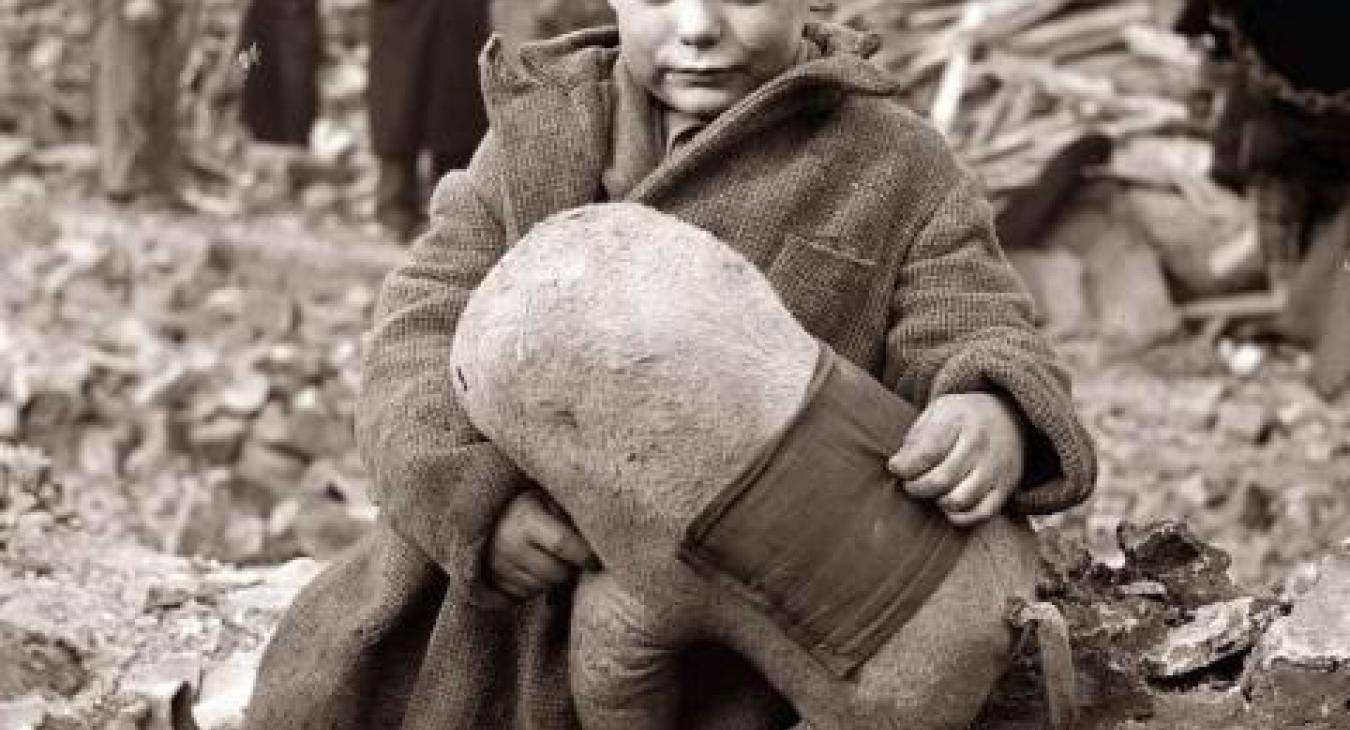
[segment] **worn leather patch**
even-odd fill
[[[909,498],[885,466],[916,416],[915,409],[849,362],[824,348],[803,410],[783,434],[739,480],[727,487],[687,530],[680,557],[698,571],[732,588],[772,617],[782,630],[837,677],[846,677],[868,659],[920,609],[959,558],[966,538],[929,502]]]

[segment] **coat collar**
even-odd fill
[[[510,241],[517,239],[544,218],[558,211],[595,201],[608,150],[613,69],[620,48],[617,28],[607,27],[579,31],[507,52],[499,36],[491,39],[481,61],[484,96],[491,124],[509,158],[505,178],[505,223]],[[709,127],[628,194],[629,199],[649,203],[700,164],[723,155],[730,146],[807,109],[833,107],[846,95],[887,96],[897,91],[896,83],[866,59],[879,48],[877,37],[834,25],[811,23],[803,35],[822,49],[821,57],[796,66],[758,88],[711,123]]]

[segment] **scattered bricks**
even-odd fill
[[[1058,334],[1071,334],[1087,332],[1092,329],[1094,317],[1089,302],[1085,279],[1085,268],[1081,260],[1074,254],[1061,248],[1042,250],[1021,249],[1008,251],[1009,260],[1030,291],[1037,306],[1040,322],[1048,331]]]
[[[1211,380],[1178,384],[1167,392],[1167,411],[1177,422],[1178,426],[1200,430],[1212,428],[1218,420],[1219,409],[1227,390],[1226,384],[1219,380]]]
[[[1144,668],[1150,678],[1157,680],[1175,680],[1214,665],[1225,659],[1247,651],[1257,639],[1260,625],[1253,615],[1259,610],[1255,598],[1245,597],[1229,601],[1203,606],[1196,610],[1188,622],[1172,628],[1162,637],[1162,641],[1145,653],[1142,659]]]
[[[253,370],[243,374],[217,393],[216,402],[220,409],[231,415],[245,417],[254,415],[260,412],[268,402],[271,386],[266,376]]]
[[[78,456],[78,464],[84,474],[106,477],[112,477],[120,474],[123,461],[129,449],[131,434],[129,428],[116,426],[86,426],[79,435]]]
[[[19,437],[21,425],[20,420],[20,410],[17,404],[9,401],[0,401],[0,441],[13,441]]]
[[[309,383],[317,381],[324,375],[325,365],[323,356],[313,348],[303,348],[293,343],[285,342],[272,344],[264,351],[257,365],[262,372],[266,373],[272,382],[274,391],[281,393],[292,393],[299,392]]]
[[[250,434],[252,439],[271,446],[287,446],[291,443],[290,432],[290,423],[284,405],[274,400],[267,403],[252,423]]]
[[[65,640],[40,633],[6,622],[0,622],[0,700],[13,700],[35,692],[43,695],[68,697],[73,695],[88,683],[89,675],[79,651]]]
[[[0,701],[0,728],[9,729],[39,728],[44,727],[48,716],[48,703],[36,695],[30,695],[23,698],[10,701]]]
[[[0,444],[0,498],[11,500],[18,494],[38,494],[51,483],[51,463],[41,450],[29,446]]]
[[[320,390],[307,387],[294,397],[289,408],[275,401],[267,404],[252,425],[251,438],[264,444],[300,455],[307,459],[322,458],[339,458],[353,450],[354,439],[350,417],[337,414],[323,399]]]
[[[375,518],[375,509],[370,501],[364,484],[357,475],[351,474],[329,460],[320,460],[313,463],[306,472],[298,492],[298,500],[283,503],[273,510],[268,530],[275,537],[283,533],[293,533],[302,554],[322,559],[333,557],[356,541],[368,531]]]
[[[1267,437],[1274,423],[1274,416],[1264,404],[1248,401],[1231,400],[1225,402],[1219,407],[1217,427],[1221,432],[1238,437],[1249,443],[1260,443]]]
[[[187,436],[194,453],[208,465],[228,465],[235,462],[248,429],[247,421],[240,417],[224,415],[191,425]]]
[[[243,727],[244,713],[254,686],[254,682],[261,656],[260,652],[238,653],[211,667],[205,672],[193,711],[196,730],[234,730]]]
[[[1123,522],[1117,530],[1118,541],[1126,557],[1125,577],[1134,580],[1155,580],[1163,584],[1172,600],[1183,608],[1194,609],[1204,605],[1238,598],[1241,594],[1227,574],[1231,561],[1228,555],[1196,537],[1185,523],[1166,521],[1142,527]]]
[[[1254,715],[1262,721],[1261,727],[1297,727],[1303,730],[1345,730],[1350,727],[1350,609],[1350,548],[1342,548],[1322,562],[1317,580],[1294,605],[1290,614],[1275,621],[1259,643],[1249,662],[1243,685]]]
[[[284,450],[267,445],[257,441],[248,441],[243,445],[236,467],[236,474],[240,479],[266,490],[274,496],[279,498],[295,492],[306,468],[306,461],[300,457]]]
[[[1112,223],[1100,236],[1087,243],[1088,248],[1084,255],[1093,309],[1097,313],[1102,335],[1130,347],[1143,347],[1169,337],[1181,327],[1181,319],[1170,293],[1157,255],[1130,226],[1124,223]]]
[[[205,381],[218,362],[218,358],[207,351],[198,351],[190,357],[175,358],[156,371],[148,372],[134,396],[135,403],[142,407],[174,407]]]
[[[325,401],[320,390],[313,388],[308,388],[296,395],[291,404],[289,436],[291,445],[301,452],[312,457],[337,457],[351,450],[355,444],[350,421],[335,414]]]

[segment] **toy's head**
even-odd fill
[[[472,423],[578,520],[587,512],[669,515],[673,531],[684,515],[690,518],[783,428],[802,403],[819,346],[788,312],[766,278],[748,261],[704,230],[637,204],[603,204],[576,209],[545,220],[506,253],[475,290],[456,328],[453,377],[457,395]],[[609,500],[611,509],[587,509],[577,501]]]

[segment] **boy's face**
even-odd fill
[[[809,0],[609,0],[616,14],[624,55],[633,76],[666,105],[680,112],[704,118],[716,117],[765,81],[779,74],[794,61],[808,13]]]

